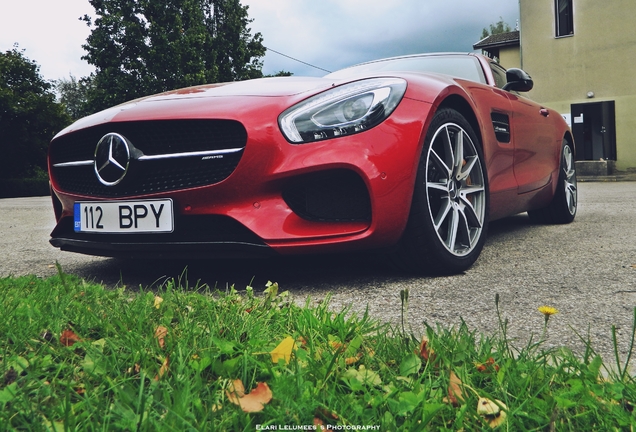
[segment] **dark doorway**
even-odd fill
[[[616,160],[615,106],[614,101],[597,102],[571,105],[572,130],[577,148],[576,160]]]

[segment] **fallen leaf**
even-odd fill
[[[60,339],[60,343],[65,346],[71,346],[78,342],[79,342],[83,341],[71,330],[69,329],[65,329],[61,334]]]
[[[231,402],[235,404],[239,404],[237,400],[245,396],[245,391],[243,383],[239,378],[230,382],[226,391],[228,398]]]
[[[339,416],[335,413],[325,408],[319,407],[318,407],[315,412],[315,419],[323,419],[328,421],[333,420],[338,420]]]
[[[339,419],[338,414],[328,410],[328,409],[318,407],[314,414],[314,426],[318,426],[313,430],[333,430],[331,426],[329,429],[325,426],[328,423],[332,425],[334,421]]]
[[[141,366],[137,363],[135,363],[134,367],[128,368],[127,371],[128,374],[132,374],[137,375],[139,374],[141,370]]]
[[[244,412],[259,412],[263,410],[265,405],[271,401],[273,395],[269,387],[266,383],[257,383],[256,388],[246,395],[243,383],[239,378],[230,383],[226,391],[227,396],[229,401],[234,404],[239,405]]]
[[[606,400],[596,395],[593,391],[589,391],[590,396],[597,400],[600,404],[607,405],[619,405],[619,402],[613,399]]]
[[[344,344],[338,341],[334,340],[330,340],[329,343],[329,345],[334,349],[332,350],[336,350],[336,351],[344,347]]]
[[[170,357],[166,356],[159,370],[157,375],[154,378],[155,381],[157,381],[163,377],[168,371],[169,365],[169,358]]]
[[[480,397],[478,401],[477,408],[477,413],[485,419],[491,428],[495,428],[499,426],[505,422],[507,416],[505,410],[507,410],[507,406],[502,402],[498,400],[492,401],[486,398]]]
[[[161,307],[161,303],[164,301],[162,297],[158,296],[155,296],[154,298],[154,302],[153,306],[157,309],[158,309]]]
[[[162,326],[158,326],[155,331],[154,337],[157,339],[158,343],[161,348],[164,348],[165,344],[165,337],[167,336],[168,330],[166,327]]]
[[[493,370],[496,372],[498,372],[500,368],[499,367],[495,362],[492,356],[484,363],[475,363],[476,369],[480,372],[491,372],[489,371]]]
[[[273,363],[278,363],[279,359],[284,359],[286,364],[288,364],[291,358],[292,352],[296,349],[296,345],[294,339],[290,336],[288,336],[273,350],[270,353]]]
[[[345,359],[345,363],[346,365],[350,365],[354,364],[360,360],[363,356],[363,354],[361,353],[357,353],[356,356],[349,357]]]
[[[325,426],[325,425],[324,421],[317,417],[314,417],[313,421],[313,425],[317,427],[313,430],[318,430],[322,431],[327,430]]]
[[[428,362],[429,360],[432,361],[435,359],[435,355],[434,351],[430,348],[428,338],[425,336],[423,336],[418,354],[419,354],[422,359]]]
[[[460,401],[464,402],[464,396],[461,389],[462,383],[461,381],[453,371],[450,372],[450,377],[448,391],[448,398],[445,398],[446,401],[450,403],[454,406],[458,406]]]

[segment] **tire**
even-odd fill
[[[431,274],[455,274],[469,269],[480,255],[487,235],[489,199],[487,178],[483,154],[476,135],[471,126],[460,113],[446,107],[436,113],[427,132],[418,168],[409,218],[403,236],[391,256],[393,263],[403,270]]]
[[[564,140],[561,153],[559,173],[555,194],[550,204],[544,208],[527,212],[530,218],[534,223],[551,224],[566,224],[572,222],[575,217],[577,209],[578,194],[574,156],[573,147],[568,141]]]

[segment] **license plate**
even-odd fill
[[[74,231],[79,232],[104,233],[166,233],[174,231],[173,203],[171,199],[161,200],[119,201],[103,201],[75,202],[74,207]]]

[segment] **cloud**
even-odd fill
[[[2,6],[2,12],[0,16],[0,50],[4,52],[13,48],[14,43],[19,44],[19,48],[25,50],[26,57],[34,61],[41,66],[41,74],[47,79],[57,79],[71,75],[78,77],[87,75],[94,69],[80,58],[84,53],[81,47],[89,34],[89,28],[78,18],[93,11],[90,5],[86,0],[22,0],[8,2]]]
[[[518,17],[518,0],[255,0],[240,0],[248,8],[252,32],[262,32],[265,46],[300,60],[328,70],[336,70],[356,63],[389,56],[438,51],[472,51],[472,44],[478,41],[483,28],[498,21],[500,16],[513,27]],[[94,69],[80,58],[85,53],[81,47],[91,30],[77,18],[87,14],[94,17],[94,11],[87,0],[20,0],[5,3],[0,14],[0,51],[10,50],[16,41],[22,49],[26,49],[26,56],[41,65],[41,73],[47,79],[59,79],[72,74],[78,78],[87,75]],[[297,75],[322,76],[324,72],[275,53],[269,50],[264,60],[264,73],[272,74],[282,70],[290,71]]]
[[[449,0],[444,2],[428,0],[395,0],[390,2],[375,0],[325,0],[318,2],[307,0],[276,0],[265,2],[261,0],[244,0],[243,4],[248,5],[250,17],[254,19],[252,29],[263,34],[265,46],[328,70],[334,70],[356,63],[383,57],[424,52],[445,51],[472,51],[472,44],[477,42],[483,28],[499,20],[500,16],[513,27],[518,16],[518,0]],[[265,59],[264,73],[273,73],[279,70],[288,70],[297,75],[322,75],[322,72],[269,52]]]

